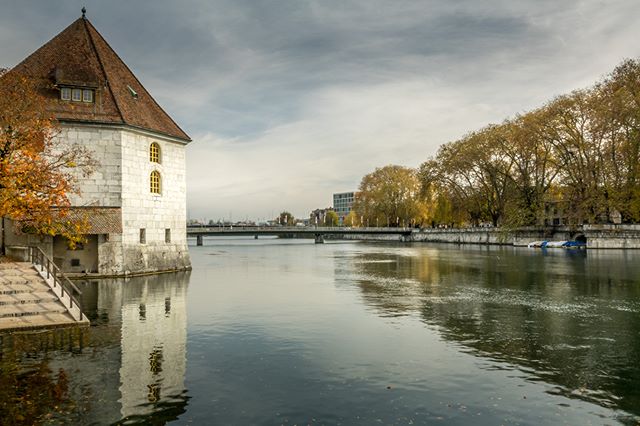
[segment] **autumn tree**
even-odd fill
[[[592,110],[596,118],[595,125],[601,134],[606,135],[606,146],[604,150],[604,171],[606,190],[609,195],[607,200],[609,209],[621,212],[623,222],[640,222],[640,60],[625,60],[609,75],[595,86],[593,93],[597,107]]]
[[[509,182],[509,199],[505,206],[505,223],[509,225],[521,226],[535,225],[544,221],[545,204],[549,199],[549,192],[556,181],[560,169],[556,162],[553,145],[555,133],[548,128],[549,114],[547,108],[540,109],[518,116],[492,128],[494,133],[492,141],[494,151],[499,153],[510,162],[510,168],[502,170]]]
[[[60,145],[54,143],[58,130],[57,121],[46,108],[47,102],[41,92],[37,82],[17,73],[4,70],[0,72],[0,216],[14,221],[18,232],[25,231],[48,235],[63,235],[73,242],[82,240],[83,224],[67,220],[70,204],[69,195],[77,191],[77,178],[90,173],[94,163],[87,151],[80,146]]]
[[[364,176],[359,187],[359,194],[353,207],[357,215],[363,217],[365,221],[376,225],[396,226],[416,224],[422,224],[427,218],[427,206],[421,196],[420,185],[417,171],[411,168],[394,165],[389,165],[378,169],[373,172]]]
[[[498,148],[497,141],[500,137],[501,126],[489,126],[479,131],[472,133],[457,141],[442,146],[437,155],[436,160],[428,166],[423,166],[421,176],[424,177],[424,168],[429,167],[435,170],[435,178],[438,182],[440,188],[448,188],[451,193],[451,199],[458,201],[460,205],[464,206],[470,222],[476,224],[486,221],[490,221],[497,226],[504,218],[511,195],[512,187],[509,177],[513,168],[513,160]]]
[[[566,224],[600,223],[620,219],[624,223],[640,223],[640,59],[624,61],[612,72],[594,86],[557,97],[542,107],[496,124],[489,125],[441,146],[437,153],[422,164],[417,175],[410,169],[397,166],[384,167],[364,177],[361,184],[361,194],[355,205],[356,213],[365,217],[369,223],[398,225],[402,219],[409,217],[432,226],[445,225],[475,225],[489,221],[495,226],[534,226],[562,222]],[[414,186],[416,176],[419,183],[419,192]]]
[[[339,218],[338,214],[334,211],[330,210],[325,213],[324,220],[324,226],[330,226],[330,227],[334,226],[338,226],[339,222]]]
[[[349,227],[354,227],[359,225],[362,226],[357,215],[354,210],[352,210],[344,217],[343,221],[343,225]]]

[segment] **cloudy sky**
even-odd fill
[[[303,218],[312,208],[331,206],[332,193],[356,189],[363,175],[385,164],[417,166],[435,152],[439,145],[484,125],[539,106],[552,97],[594,83],[624,58],[640,56],[639,0],[251,0],[132,1],[64,0],[0,0],[0,66],[13,66],[80,16],[80,8],[86,4],[88,17],[160,103],[195,141],[187,148],[188,188],[188,215],[193,218],[265,219],[286,209]]]

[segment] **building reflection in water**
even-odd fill
[[[186,298],[190,272],[137,277],[125,280],[106,279],[77,283],[83,292],[82,303],[93,325],[88,329],[61,329],[44,332],[0,335],[0,382],[3,398],[0,404],[0,418],[11,419],[11,424],[57,424],[163,423],[175,419],[187,409],[188,397],[184,385],[186,366]]]
[[[135,417],[183,412],[187,401],[184,389],[184,380],[186,369],[186,315],[187,274],[176,275],[165,274],[138,278],[120,287],[122,294],[121,318],[122,330],[121,336],[120,393],[121,413],[123,418]],[[113,301],[109,300],[107,306],[113,306]]]

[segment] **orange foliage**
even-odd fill
[[[58,132],[57,122],[51,113],[47,111],[47,101],[40,91],[37,82],[17,73],[0,70],[0,216],[7,217],[15,221],[22,231],[48,235],[63,235],[73,242],[82,241],[82,234],[86,227],[86,223],[74,223],[67,219],[70,205],[68,195],[76,192],[76,181],[78,176],[89,174],[94,164],[88,152],[81,147],[52,143]]]

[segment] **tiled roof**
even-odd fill
[[[87,220],[88,228],[86,234],[92,235],[99,234],[122,234],[121,208],[90,207],[77,207],[69,209],[69,212],[65,219],[77,223],[81,223]]]
[[[59,121],[76,121],[112,124],[123,124],[171,136],[187,142],[191,140],[188,136],[155,101],[130,70],[93,26],[86,18],[79,18],[60,33],[16,66],[13,70],[37,79],[42,82],[42,92],[50,101],[51,108]],[[64,101],[60,99],[59,87],[63,85],[95,88],[95,102],[91,103]]]

